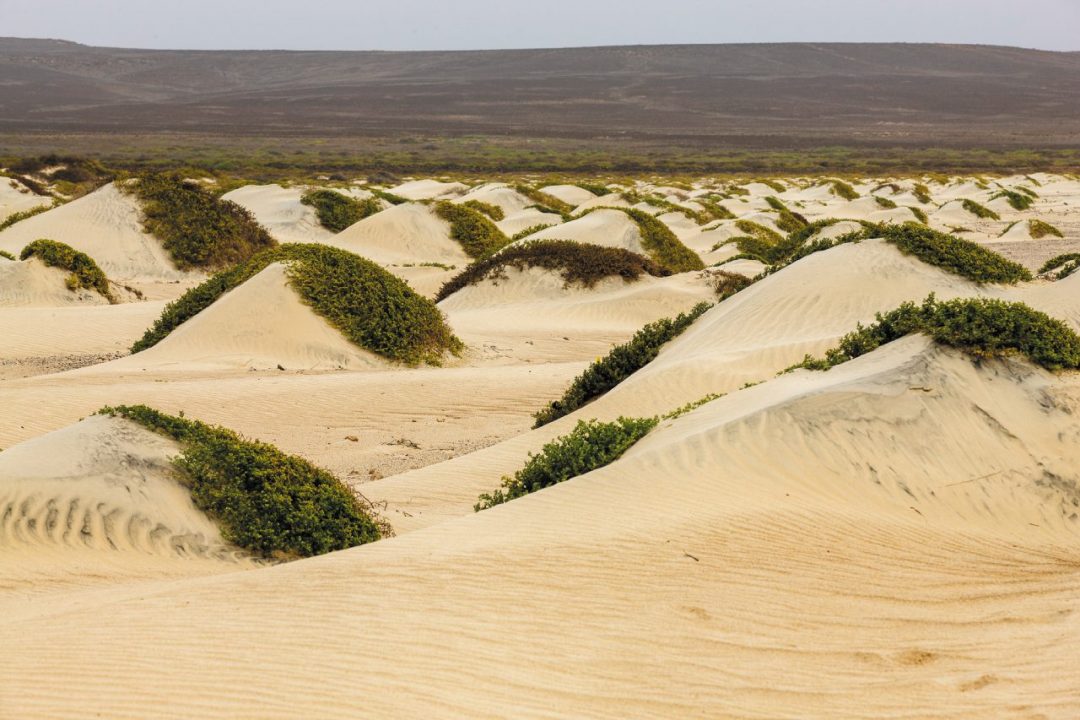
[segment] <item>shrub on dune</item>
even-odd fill
[[[674,273],[678,273],[704,269],[704,264],[700,257],[680,241],[676,235],[662,222],[648,213],[635,209],[626,208],[621,209],[638,225],[643,249],[659,264]]]
[[[244,439],[230,430],[162,413],[145,405],[104,407],[97,414],[125,418],[179,443],[183,452],[172,461],[182,483],[189,489],[194,503],[217,523],[225,540],[264,558],[289,559],[312,556],[373,542],[391,533],[388,525],[377,517],[372,507],[331,474],[298,457],[285,454],[272,445]]]
[[[167,306],[159,319],[132,348],[133,353],[154,346],[180,325],[208,307],[226,292],[238,286],[273,263],[279,262],[287,264],[290,285],[310,307],[356,345],[393,361],[413,365],[424,362],[438,364],[445,352],[458,353],[463,346],[446,325],[440,312],[431,301],[415,293],[406,283],[374,263],[341,249],[315,244],[286,244],[266,251],[235,267],[215,275]]]
[[[922,183],[915,183],[913,187],[913,194],[920,203],[925,204],[929,204],[933,201],[928,186]]]
[[[491,219],[495,221],[502,221],[505,217],[505,213],[499,206],[477,200],[470,200],[460,204],[487,215]]]
[[[830,186],[830,191],[835,195],[843,199],[850,201],[860,198],[859,193],[849,183],[836,179],[827,181]]]
[[[575,185],[580,188],[585,190],[599,197],[609,194],[613,191],[605,185],[602,185],[598,183],[580,182],[576,182]]]
[[[518,232],[511,237],[511,243],[525,238],[531,235],[553,226],[553,224],[538,224],[527,228]]]
[[[435,204],[434,208],[437,215],[451,224],[451,238],[458,242],[469,256],[475,259],[487,257],[511,242],[489,218],[482,213],[468,206],[443,201]]]
[[[1056,280],[1064,279],[1080,269],[1080,253],[1069,253],[1057,256],[1046,262],[1039,271],[1040,275],[1050,275]]]
[[[0,250],[0,257],[4,258],[10,261],[16,261],[16,257],[9,252],[5,250]]]
[[[890,199],[881,196],[873,195],[875,202],[876,200],[877,205],[884,209],[895,209],[898,207],[896,202],[895,202]]]
[[[35,256],[47,266],[55,267],[70,273],[66,283],[68,288],[73,291],[82,288],[96,291],[112,303],[116,303],[116,298],[112,294],[107,277],[94,260],[84,253],[80,252],[61,242],[45,239],[40,239],[32,242],[23,248],[19,259],[26,260]]]
[[[664,346],[683,332],[699,317],[712,306],[708,303],[700,303],[688,312],[647,324],[626,343],[615,347],[605,357],[594,362],[579,376],[574,380],[561,398],[537,413],[534,428],[543,426],[578,409],[607,392],[653,360]]]
[[[939,343],[960,349],[976,358],[990,358],[1018,354],[1045,368],[1052,370],[1080,368],[1080,337],[1064,323],[1023,304],[992,299],[970,298],[938,302],[932,294],[920,305],[909,302],[890,312],[877,315],[876,322],[868,326],[859,325],[856,330],[844,336],[836,347],[828,351],[823,359],[808,358],[794,368],[825,370],[870,352],[883,345],[913,333],[924,333]]]
[[[1011,284],[1032,279],[1031,273],[1024,267],[976,243],[945,234],[915,223],[910,222],[899,225],[888,224],[879,226],[874,231],[868,231],[894,245],[904,253],[916,256],[925,262],[978,283],[1004,283]]]
[[[721,302],[753,284],[753,280],[747,276],[727,271],[721,270],[713,274],[713,286],[717,296],[718,301]]]
[[[365,188],[374,195],[374,197],[385,201],[393,205],[400,205],[410,202],[407,198],[376,188]]]
[[[590,288],[603,278],[620,277],[627,281],[637,280],[643,274],[659,277],[672,274],[645,256],[620,248],[611,248],[564,240],[537,240],[509,247],[492,256],[473,263],[461,273],[442,286],[435,300],[439,302],[465,287],[493,278],[505,278],[507,268],[522,270],[532,267],[559,272],[567,287],[573,285]]]
[[[1052,236],[1060,238],[1064,237],[1062,232],[1054,226],[1042,220],[1034,219],[1029,221],[1028,225],[1030,237],[1034,239],[1041,239],[1048,236]]]
[[[1011,207],[1019,211],[1027,210],[1033,205],[1036,195],[1010,190],[1002,190],[991,197],[991,200],[1001,198],[1005,198]]]
[[[44,205],[35,207],[28,210],[16,212],[10,215],[0,222],[0,232],[20,222],[45,212],[57,206],[55,200],[53,205]]]
[[[514,190],[532,202],[534,207],[542,212],[560,215],[564,220],[568,220],[575,209],[572,205],[529,185],[523,184],[514,185]]]
[[[970,199],[963,199],[961,204],[963,209],[981,219],[1000,220],[1000,216],[992,210]]]
[[[125,185],[123,189],[134,194],[141,202],[145,229],[159,239],[179,269],[218,269],[239,263],[276,244],[266,230],[256,222],[250,212],[233,202],[221,199],[208,190],[175,174],[159,174],[145,177],[132,184]]]
[[[381,210],[382,206],[375,197],[359,200],[329,189],[314,189],[304,193],[301,199],[302,203],[314,208],[320,224],[325,228],[335,233],[340,232],[359,221]]]
[[[525,466],[512,477],[504,477],[500,488],[480,496],[473,510],[480,511],[513,500],[603,467],[616,460],[658,424],[659,418],[620,418],[612,422],[580,421],[570,433],[545,445],[537,455],[530,454]]]

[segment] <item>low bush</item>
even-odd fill
[[[776,222],[778,228],[787,233],[795,232],[805,227],[809,224],[804,216],[793,212],[781,201],[777,197],[769,196],[765,200],[772,208],[778,212],[778,218]]]
[[[525,466],[512,477],[504,477],[500,488],[491,493],[482,494],[474,507],[474,511],[481,511],[557,484],[605,466],[616,460],[658,424],[659,418],[620,418],[612,422],[580,421],[568,435],[562,436],[545,445],[537,455],[530,454]]]
[[[377,188],[372,188],[366,188],[375,198],[383,200],[393,205],[400,205],[410,202],[407,198],[402,197]]]
[[[942,344],[960,349],[976,358],[988,358],[1011,354],[1023,355],[1036,364],[1051,370],[1080,369],[1080,337],[1065,324],[1025,305],[993,299],[971,298],[938,302],[932,294],[920,305],[909,302],[890,312],[877,315],[876,322],[868,326],[861,325],[840,340],[839,344],[820,359],[808,357],[794,368],[825,370],[874,350],[883,345],[913,333],[923,333]]]
[[[1034,204],[1034,199],[1031,195],[1011,190],[1002,190],[991,197],[991,200],[1001,198],[1005,198],[1011,207],[1017,210],[1021,211],[1029,209]]]
[[[506,277],[506,269],[513,268],[519,270],[534,267],[559,272],[566,285],[591,287],[604,278],[617,276],[629,281],[637,280],[643,273],[658,277],[670,275],[669,271],[648,258],[628,250],[562,240],[537,240],[509,247],[490,257],[474,262],[461,273],[442,286],[435,300],[439,302],[461,289],[488,279]]]
[[[569,220],[574,210],[574,206],[539,190],[531,186],[523,184],[514,185],[514,190],[528,199],[533,202],[535,207],[543,212],[553,213],[562,216],[564,220]]]
[[[0,232],[20,222],[45,212],[57,206],[54,204],[52,205],[44,205],[35,207],[27,210],[14,213],[10,215],[0,222]]]
[[[505,214],[502,208],[495,205],[477,200],[470,200],[460,204],[482,213],[495,221],[500,221],[505,218]]]
[[[829,181],[831,193],[843,199],[850,201],[860,198],[859,193],[848,183],[837,179]]]
[[[787,188],[781,183],[772,179],[762,178],[758,178],[752,181],[754,183],[764,184],[776,192],[781,193],[785,192]]]
[[[0,256],[8,260],[12,261],[16,261],[18,259],[14,255],[9,252],[5,250],[0,250]]]
[[[1041,239],[1048,236],[1052,236],[1060,238],[1064,237],[1061,231],[1054,226],[1044,221],[1036,219],[1033,219],[1028,222],[1029,234],[1032,239]]]
[[[658,264],[674,273],[678,273],[704,269],[704,264],[697,254],[681,242],[675,234],[661,221],[646,212],[630,208],[621,209],[638,225],[640,231],[642,247]]]
[[[599,197],[612,193],[612,190],[606,186],[597,183],[577,182],[576,186],[589,192]]]
[[[303,204],[313,207],[320,224],[325,228],[333,232],[338,233],[365,218],[380,211],[383,206],[375,197],[359,200],[328,189],[313,189],[305,193],[300,199]]]
[[[313,556],[376,541],[390,533],[389,526],[378,518],[370,505],[359,498],[336,477],[298,457],[285,454],[272,445],[244,439],[230,430],[162,413],[145,405],[102,407],[100,415],[125,418],[179,443],[183,452],[172,461],[182,483],[189,489],[194,504],[218,524],[224,539],[256,555],[279,560]]]
[[[506,237],[490,219],[480,212],[468,206],[442,201],[435,204],[434,209],[438,216],[451,224],[451,238],[458,242],[470,257],[480,259],[488,256],[510,243],[510,239]]]
[[[913,189],[913,194],[920,203],[925,204],[930,204],[933,200],[927,185],[920,183],[915,183]]]
[[[981,219],[1000,220],[1000,216],[992,210],[970,199],[962,199],[962,205],[963,209]]]
[[[431,301],[415,293],[406,283],[374,263],[341,249],[315,244],[286,244],[268,250],[233,268],[217,274],[168,305],[159,319],[132,348],[133,353],[152,347],[183,323],[209,306],[226,292],[238,286],[275,262],[287,263],[290,284],[303,300],[354,344],[393,361],[414,365],[423,362],[438,364],[446,351],[457,353],[463,346],[446,325],[440,312]]]
[[[876,201],[877,205],[884,209],[895,209],[898,207],[896,202],[882,196],[874,195],[874,200]]]
[[[45,239],[40,239],[32,242],[23,248],[20,255],[22,261],[35,256],[48,266],[57,268],[72,273],[67,280],[67,287],[73,291],[79,288],[83,288],[96,291],[112,303],[116,302],[105,274],[89,256],[61,242]]]
[[[511,242],[514,242],[522,239],[540,231],[554,226],[553,224],[540,224],[531,226],[515,234],[510,238]]]
[[[571,384],[562,397],[536,414],[534,428],[543,426],[578,409],[609,391],[655,358],[663,346],[681,334],[699,317],[712,306],[708,303],[700,303],[688,312],[680,314],[674,318],[663,319],[646,325],[633,336],[627,343],[614,347],[607,356],[594,362],[579,376]]]
[[[744,275],[727,271],[721,270],[712,275],[713,286],[719,303],[741,291],[753,283],[752,279]]]
[[[701,197],[694,200],[705,209],[705,211],[711,220],[722,220],[735,219],[736,216],[716,199],[709,197]]]
[[[1060,280],[1069,276],[1080,269],[1080,253],[1070,253],[1057,256],[1046,262],[1039,271],[1040,275],[1051,275],[1053,279]]]
[[[886,224],[868,231],[867,237],[880,237],[894,245],[904,253],[916,256],[922,261],[978,283],[1004,283],[1011,284],[1032,279],[1031,273],[1024,267],[978,244],[942,233],[912,222],[898,225]]]
[[[908,207],[908,208],[919,222],[925,225],[929,223],[929,219],[927,213],[921,209],[916,207]]]
[[[235,203],[218,198],[215,194],[195,183],[187,182],[178,174],[158,174],[145,177],[134,183],[124,185],[122,189],[135,195],[142,204],[144,228],[159,239],[179,269],[218,269],[239,263],[276,244],[267,231],[255,221],[250,212]]]

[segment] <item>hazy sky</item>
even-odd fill
[[[61,38],[96,45],[151,48],[234,49],[263,48],[296,49],[459,49],[579,46],[588,45],[804,41],[933,42],[1001,44],[1059,50],[1080,50],[1080,0],[535,0],[115,0],[0,0],[0,36]]]

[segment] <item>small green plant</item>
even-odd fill
[[[932,197],[929,189],[927,185],[922,183],[915,183],[913,187],[913,194],[920,203],[925,204],[930,204],[932,201]]]
[[[1060,238],[1064,237],[1061,231],[1054,226],[1044,221],[1036,219],[1028,220],[1029,235],[1032,239],[1041,239],[1048,236],[1052,236]]]
[[[383,200],[393,205],[400,205],[410,202],[407,198],[402,197],[377,188],[372,188],[366,188],[375,198]]]
[[[574,206],[539,190],[531,186],[523,184],[514,185],[514,190],[534,203],[534,207],[544,212],[556,214],[562,216],[564,220],[569,220],[574,210]]]
[[[0,250],[0,256],[8,260],[16,262],[17,258],[9,252],[5,250]]]
[[[1047,275],[1056,280],[1064,279],[1080,269],[1080,253],[1069,253],[1057,256],[1046,262],[1039,271],[1039,275]],[[1052,273],[1057,269],[1058,273]]]
[[[1003,189],[991,197],[991,200],[1001,198],[1005,198],[1011,207],[1019,211],[1027,210],[1034,204],[1034,196],[1011,190]]]
[[[451,203],[447,201],[442,201],[435,204],[434,209],[438,216],[451,224],[451,237],[458,242],[470,257],[478,259],[488,256],[497,251],[511,242],[487,216],[471,207]]]
[[[10,215],[0,222],[0,232],[22,221],[30,218],[56,207],[55,201],[53,205],[43,205],[32,208],[28,210],[17,212]]]
[[[56,267],[72,274],[66,279],[66,286],[73,291],[82,288],[94,290],[112,303],[117,301],[111,291],[108,279],[92,258],[84,253],[80,252],[61,242],[45,239],[40,239],[32,242],[23,248],[20,255],[22,261],[35,256],[48,266]]]
[[[123,185],[123,189],[134,194],[142,203],[144,228],[160,240],[179,269],[218,269],[239,263],[276,244],[264,228],[256,222],[250,212],[235,203],[218,198],[215,194],[195,183],[185,181],[179,174],[159,174],[147,176],[132,184]]]
[[[181,482],[189,489],[194,504],[218,524],[224,539],[258,556],[282,560],[318,555],[375,541],[391,533],[388,525],[377,517],[375,510],[334,476],[296,456],[288,455],[271,445],[245,439],[230,430],[166,414],[143,405],[104,407],[97,414],[124,418],[178,442],[183,450],[172,462]]]
[[[809,356],[791,369],[825,370],[870,352],[883,345],[913,333],[924,333],[939,343],[960,349],[976,358],[990,358],[1016,353],[1049,370],[1080,369],[1080,337],[1065,324],[1021,303],[1012,303],[994,299],[970,298],[938,302],[932,294],[920,305],[909,302],[890,312],[877,315],[876,322],[868,326],[859,325],[856,330],[844,336],[836,347],[828,350],[824,358],[816,359]]]
[[[554,227],[554,224],[539,224],[537,225],[531,226],[515,234],[511,238],[511,242],[515,242],[550,227]]]
[[[290,284],[315,313],[323,317],[353,343],[393,361],[414,365],[423,362],[438,364],[445,352],[458,353],[463,346],[446,325],[441,313],[431,301],[415,293],[406,283],[374,263],[341,249],[315,244],[286,244],[268,250],[233,268],[217,274],[168,305],[159,319],[132,348],[133,354],[152,347],[183,323],[209,306],[224,294],[276,262],[287,263]]]
[[[461,289],[487,279],[504,279],[508,268],[520,270],[533,267],[559,272],[567,287],[574,285],[590,288],[604,278],[616,276],[628,281],[634,281],[644,274],[660,277],[670,275],[670,271],[660,266],[650,259],[625,249],[605,247],[564,240],[537,240],[509,247],[494,255],[473,263],[441,288],[435,302],[440,302]]]
[[[836,179],[827,181],[830,185],[830,191],[835,195],[843,199],[850,201],[857,199],[861,196],[849,183]]]
[[[752,284],[753,280],[743,275],[723,270],[721,270],[712,275],[714,289],[717,297],[717,301],[721,302],[734,295]]]
[[[907,207],[912,213],[919,222],[925,225],[929,224],[929,219],[927,213],[921,209],[916,207]]]
[[[314,208],[320,224],[325,228],[333,232],[338,233],[359,221],[381,210],[383,205],[374,197],[361,200],[356,199],[328,189],[314,189],[304,193],[301,199],[302,203]]]
[[[1000,220],[1000,216],[992,210],[970,199],[962,199],[962,205],[963,209],[981,219]]]
[[[606,393],[654,359],[665,345],[686,330],[699,317],[712,306],[708,303],[700,303],[688,312],[669,319],[663,319],[646,325],[633,336],[627,343],[614,347],[607,356],[594,362],[579,376],[571,384],[562,397],[537,413],[534,428],[543,426],[578,409]]]
[[[884,209],[897,209],[897,203],[887,198],[877,195],[873,195],[875,202],[876,200],[877,205]]]
[[[603,467],[616,460],[658,424],[659,418],[631,418],[621,417],[612,422],[580,421],[568,435],[562,436],[545,445],[537,455],[530,454],[524,467],[512,477],[504,477],[500,488],[480,496],[474,508],[477,512],[499,505]]]
[[[484,214],[494,221],[500,221],[505,219],[505,214],[502,208],[495,205],[477,200],[469,200],[461,204]]]

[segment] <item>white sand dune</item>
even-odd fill
[[[450,224],[435,215],[432,209],[425,205],[405,202],[364,219],[329,239],[327,243],[350,251],[383,265],[413,263],[434,262],[463,266],[468,264],[469,258],[460,245],[450,237]]]
[[[611,209],[600,209],[566,223],[539,231],[517,242],[522,243],[542,239],[553,239],[570,240],[586,244],[627,249],[640,254],[645,254],[641,242],[641,235],[637,224],[624,212]]]
[[[229,368],[268,369],[278,367],[312,370],[355,368],[373,369],[385,367],[387,363],[373,354],[356,346],[310,308],[288,284],[287,269],[283,263],[273,263],[238,287],[226,293],[206,309],[182,324],[160,342],[147,350],[106,364],[81,371],[86,373],[127,372],[138,369],[189,371],[196,369]]]
[[[508,216],[521,212],[528,206],[532,204],[530,200],[503,183],[489,183],[472,189],[456,198],[451,202],[462,203],[470,201],[478,201],[499,207]]]
[[[59,241],[91,256],[110,279],[117,281],[156,281],[184,279],[188,274],[176,269],[159,241],[141,229],[139,203],[132,197],[121,193],[112,183],[81,198],[18,223],[0,233],[0,248],[16,255],[30,242],[42,238]]]
[[[562,217],[553,213],[546,213],[534,208],[527,208],[519,212],[507,216],[502,220],[495,223],[500,230],[510,238],[526,230],[540,226],[548,226],[557,225],[563,222]]]
[[[541,187],[540,191],[573,206],[577,207],[598,197],[590,191],[575,185],[560,184]]]
[[[307,188],[288,187],[272,184],[244,186],[223,195],[223,199],[232,201],[250,211],[258,222],[265,227],[274,238],[283,243],[315,243],[326,242],[335,234],[321,226],[313,208],[303,204],[300,200]]]
[[[107,299],[94,290],[79,288],[73,291],[67,288],[66,283],[70,273],[54,267],[48,267],[37,258],[31,257],[25,262],[0,262],[0,307],[59,307],[75,305],[105,305],[109,304]]]
[[[444,182],[428,179],[422,179],[403,183],[389,189],[389,193],[414,201],[436,199],[445,199],[458,196],[467,191],[469,187],[459,182]]]

